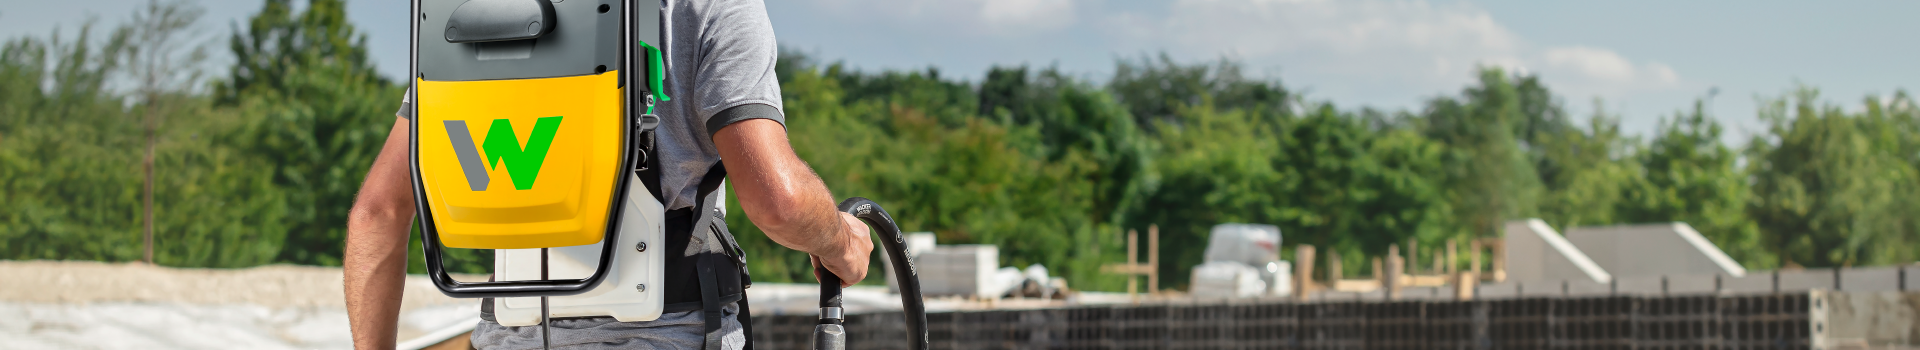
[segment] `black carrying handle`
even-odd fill
[[[900,290],[904,314],[911,344],[908,349],[928,349],[930,345],[927,329],[927,318],[916,269],[909,257],[909,250],[906,246],[904,236],[891,216],[875,202],[861,197],[852,197],[837,205],[840,211],[853,215],[869,225],[880,238],[881,247],[889,259]],[[840,308],[842,304],[842,279],[822,267],[815,267],[821,283],[821,308]],[[822,317],[822,323],[829,323],[828,318]],[[840,319],[833,319],[833,323],[838,324]]]
[[[444,35],[447,42],[454,43],[468,43],[536,39],[552,31],[556,25],[556,11],[549,0],[469,0],[457,7],[449,16]]]

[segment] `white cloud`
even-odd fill
[[[1468,4],[1437,4],[1416,0],[1327,1],[1321,0],[1183,0],[1172,4],[1164,17],[1155,18],[1131,14],[1107,15],[1105,32],[1126,37],[1116,41],[1139,41],[1166,48],[1189,59],[1206,59],[1224,54],[1236,56],[1255,66],[1284,65],[1286,78],[1313,85],[1317,90],[1337,95],[1398,93],[1380,90],[1401,90],[1420,95],[1451,91],[1471,82],[1478,67],[1500,67],[1513,71],[1539,74],[1561,93],[1575,99],[1673,87],[1681,80],[1671,67],[1655,62],[1637,62],[1609,49],[1589,46],[1543,47],[1531,44],[1483,10]]]
[[[1611,81],[1633,81],[1636,74],[1636,67],[1625,58],[1610,50],[1600,49],[1582,46],[1547,49],[1543,55],[1546,63],[1552,66],[1571,69],[1582,74],[1586,78]]]
[[[1493,14],[1468,2],[1431,2],[1427,0],[1178,0],[1171,2],[1119,2],[1056,0],[815,0],[804,7],[813,19],[828,22],[837,30],[820,32],[834,40],[818,40],[810,45],[859,60],[889,62],[891,67],[915,67],[928,63],[959,74],[978,74],[991,64],[1039,62],[1098,77],[1111,67],[1112,57],[1166,52],[1183,62],[1208,61],[1226,56],[1244,63],[1248,73],[1286,79],[1287,85],[1348,105],[1364,104],[1387,108],[1414,108],[1424,97],[1452,93],[1474,82],[1481,66],[1539,75],[1559,94],[1576,103],[1596,97],[1619,101],[1630,95],[1682,86],[1680,74],[1665,64],[1628,56],[1606,47],[1576,43],[1534,43],[1500,22]]]
[[[947,33],[984,33],[1003,36],[1014,35],[1031,35],[1038,31],[1057,30],[1074,24],[1076,8],[1073,0],[820,0],[811,5],[821,7],[822,12],[841,17],[845,20],[883,22],[893,29],[910,31],[933,31]]]
[[[1074,8],[1072,0],[983,0],[980,13],[982,20],[991,25],[1024,27],[1028,29],[1053,28],[1060,28],[1071,24],[1074,17]]]

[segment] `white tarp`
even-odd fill
[[[0,261],[0,320],[0,349],[345,349],[351,346],[339,268],[278,265],[241,269],[199,269],[159,267],[136,264],[77,261]],[[478,300],[445,298],[424,276],[408,276],[402,303],[398,333],[401,348],[416,348],[431,345],[471,330],[478,321]],[[465,280],[481,279],[477,276],[457,276]]]

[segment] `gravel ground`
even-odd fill
[[[9,349],[72,348],[207,349],[211,348],[288,349],[350,347],[342,287],[342,271],[338,268],[280,265],[241,269],[204,269],[157,267],[142,264],[77,261],[0,261],[0,316],[0,347]],[[409,275],[402,305],[400,337],[402,342],[459,327],[471,327],[478,315],[477,301],[448,298],[438,292],[424,276]],[[485,279],[480,276],[454,276],[462,280]]]

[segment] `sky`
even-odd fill
[[[1857,111],[1868,94],[1887,95],[1920,82],[1920,46],[1902,37],[1920,31],[1920,1],[1813,2],[1708,0],[1679,2],[1630,0],[1598,2],[1490,0],[1351,0],[1132,1],[1040,0],[774,0],[766,2],[779,42],[819,59],[842,62],[861,70],[938,68],[942,76],[978,82],[992,65],[1052,66],[1097,83],[1106,80],[1118,59],[1164,54],[1186,63],[1236,59],[1255,77],[1278,80],[1313,99],[1348,108],[1417,109],[1431,97],[1456,94],[1473,81],[1476,68],[1490,66],[1539,75],[1581,121],[1594,112],[1596,100],[1631,133],[1645,135],[1655,131],[1660,120],[1705,98],[1710,113],[1728,127],[1727,142],[1738,145],[1766,129],[1757,116],[1759,100],[1782,96],[1801,84],[1819,88],[1827,101]],[[73,28],[91,15],[107,25],[123,20],[144,0],[14,2],[0,8],[0,37],[46,34],[56,27]],[[392,77],[405,75],[407,2],[395,0],[349,0],[349,19],[367,34],[377,66]],[[202,25],[215,52],[223,53],[227,28],[259,9],[260,1],[199,0],[208,11]]]

